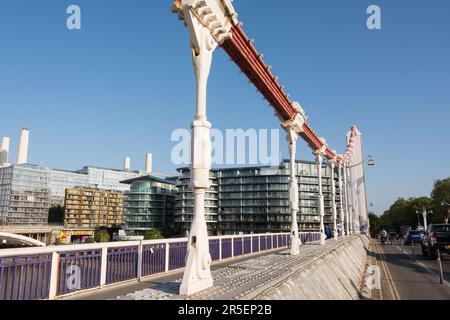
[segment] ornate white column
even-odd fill
[[[296,175],[296,145],[298,137],[298,133],[302,132],[305,119],[304,111],[303,110],[297,101],[292,104],[298,113],[294,118],[283,123],[282,126],[287,132],[287,140],[289,145],[290,159],[290,170],[289,193],[289,204],[291,216],[291,255],[298,255],[300,252],[299,248],[301,244],[301,241],[299,237],[297,217],[299,205],[299,196],[298,183]]]
[[[338,240],[337,223],[337,215],[336,196],[336,192],[335,179],[334,181],[335,175],[335,165],[336,159],[332,160],[330,165],[331,167],[331,186],[332,208],[333,224],[333,228],[334,240]]]
[[[191,295],[213,286],[213,279],[210,272],[211,258],[209,251],[209,247],[207,227],[205,216],[205,197],[206,191],[210,186],[209,174],[211,166],[211,146],[210,135],[211,123],[207,121],[206,110],[207,85],[212,59],[212,54],[218,44],[211,34],[211,30],[204,26],[207,12],[200,7],[193,7],[191,1],[183,0],[179,8],[181,16],[185,21],[190,32],[193,64],[197,82],[197,108],[195,117],[192,123],[191,154],[191,185],[194,197],[194,211],[188,239],[186,266],[180,289],[180,295]],[[207,4],[203,3],[203,7],[207,8]]]
[[[345,216],[344,210],[343,195],[344,191],[343,189],[342,166],[342,162],[340,161],[338,165],[338,174],[340,197],[340,211],[341,231],[341,236],[344,237],[345,235],[345,225],[346,225],[344,216]]]
[[[347,176],[347,170],[346,166],[347,166],[346,162],[344,162],[343,166],[344,194],[344,199],[345,217],[345,221],[346,221],[345,225],[346,235],[350,235],[350,228],[349,223],[350,225],[349,217],[348,198]]]
[[[325,231],[324,222],[324,214],[325,216],[324,207],[324,200],[322,184],[322,169],[323,155],[326,148],[326,146],[325,146],[320,149],[316,150],[314,153],[316,156],[317,165],[318,173],[318,184],[319,188],[318,201],[319,210],[320,224],[320,232],[321,236],[320,241],[320,245],[324,245],[325,243],[325,236],[324,229]]]
[[[297,133],[291,128],[288,132],[287,140],[289,144],[290,158],[290,170],[289,193],[289,203],[291,215],[291,255],[298,255],[300,251],[299,252],[299,247],[301,243],[299,236],[297,219],[297,215],[299,206],[299,201],[298,186],[296,174],[296,144],[298,137]]]

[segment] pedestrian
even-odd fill
[[[331,228],[327,225],[325,228],[325,231],[326,239],[330,239],[332,236]]]

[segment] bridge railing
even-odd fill
[[[0,300],[19,300],[52,299],[61,296],[123,282],[166,273],[184,268],[187,249],[187,238],[116,242],[106,243],[43,247],[0,250]],[[278,233],[276,234],[254,234],[234,236],[225,236],[209,237],[209,244],[211,256],[214,263],[278,249],[287,248],[290,244],[290,233]],[[320,240],[320,233],[300,233],[300,237],[303,243],[314,242]]]

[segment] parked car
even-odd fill
[[[404,244],[407,245],[411,244],[412,243],[421,243],[424,237],[424,231],[420,230],[410,230],[407,234],[404,240]]]
[[[422,241],[422,254],[429,257],[430,259],[435,260],[437,257],[437,250],[439,249],[441,253],[450,254],[450,224],[430,224],[428,227],[424,237]]]

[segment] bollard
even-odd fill
[[[443,274],[442,263],[441,256],[439,248],[437,250],[437,261],[439,273],[440,280],[440,284],[443,284]]]
[[[402,238],[401,243],[401,250],[404,254],[405,253],[404,248],[404,241]]]
[[[415,248],[414,243],[415,242],[411,241],[412,248],[413,260],[416,261],[415,252]]]

